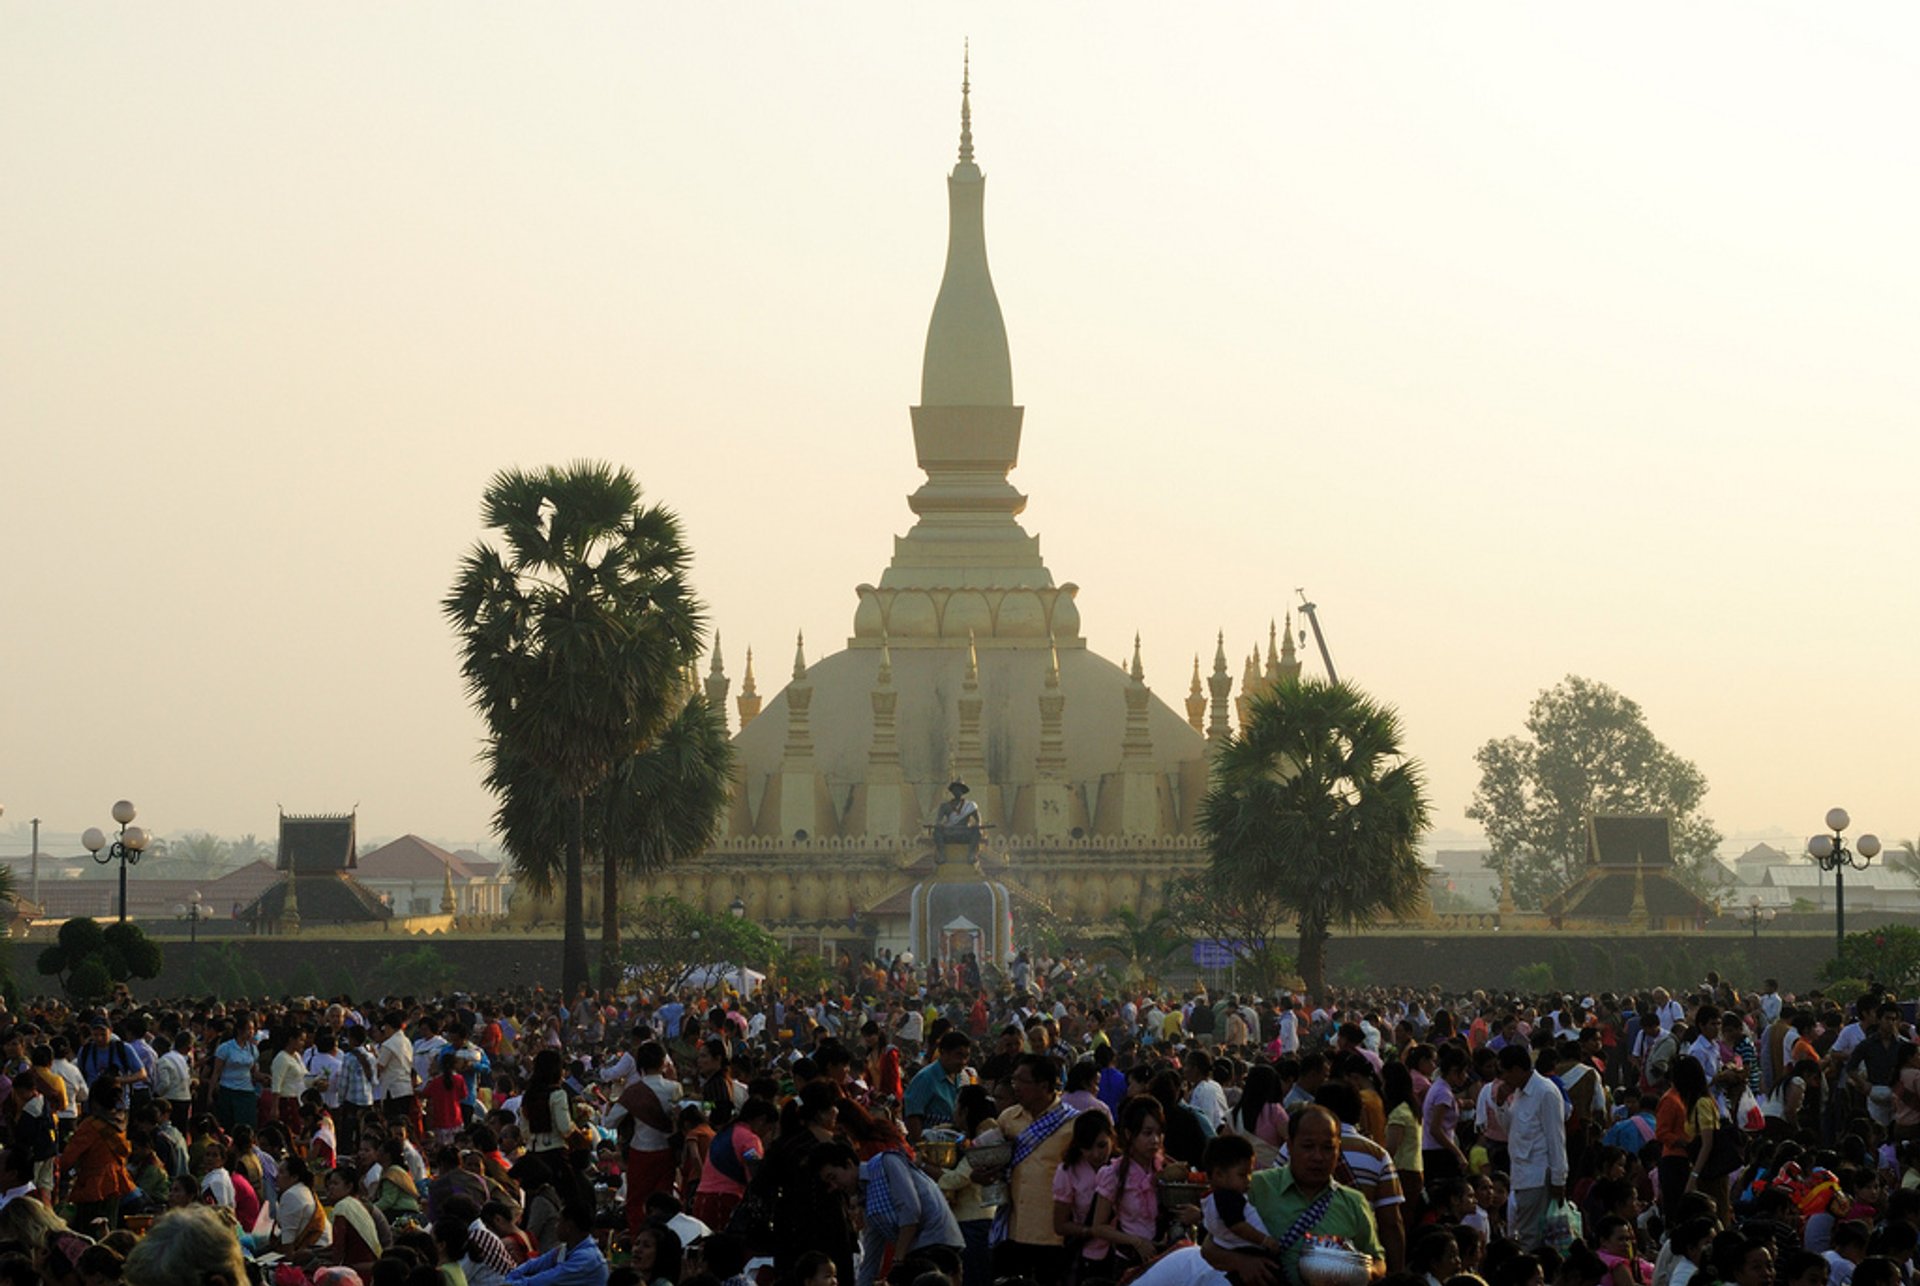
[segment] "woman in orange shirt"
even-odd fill
[[[115,1075],[107,1073],[89,1087],[89,1108],[59,1158],[60,1172],[74,1175],[69,1195],[77,1210],[77,1226],[85,1231],[93,1219],[104,1219],[109,1228],[117,1227],[122,1199],[134,1190],[134,1183],[125,1166],[132,1149],[124,1131],[123,1116],[118,1104],[121,1088]]]

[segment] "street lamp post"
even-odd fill
[[[113,804],[112,817],[120,828],[114,841],[109,845],[105,834],[99,827],[90,827],[83,833],[82,844],[100,864],[119,861],[118,918],[122,924],[127,920],[126,880],[128,866],[136,864],[151,842],[151,836],[144,828],[132,825],[137,812],[132,802],[124,799]]]
[[[182,910],[182,917],[189,921],[190,949],[197,947],[197,924],[206,915],[206,909],[203,904],[203,895],[198,889],[191,893],[189,902]]]
[[[1752,931],[1753,940],[1758,941],[1759,928],[1762,923],[1769,923],[1777,916],[1774,908],[1763,905],[1760,896],[1756,894],[1750,898],[1746,912]]]
[[[1821,833],[1811,837],[1807,846],[1808,853],[1823,871],[1834,873],[1835,878],[1837,947],[1844,945],[1844,871],[1850,868],[1864,871],[1881,851],[1881,843],[1876,835],[1869,833],[1861,834],[1850,851],[1843,835],[1852,820],[1845,809],[1836,807],[1827,812],[1825,822],[1831,834]]]

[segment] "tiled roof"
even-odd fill
[[[446,870],[451,869],[454,879],[461,882],[480,877],[463,858],[410,833],[358,858],[357,875],[365,880],[385,880],[442,881]]]
[[[277,867],[281,871],[297,871],[303,874],[352,870],[356,864],[356,818],[354,814],[302,816],[281,814]]]
[[[1547,912],[1578,919],[1628,920],[1633,908],[1635,876],[1631,870],[1603,869],[1592,871],[1546,905]],[[1659,921],[1680,917],[1696,917],[1710,914],[1711,909],[1707,903],[1663,870],[1648,869],[1643,880],[1645,902],[1650,919]]]
[[[1649,870],[1673,865],[1668,817],[1661,815],[1633,815],[1595,814],[1588,819],[1587,842],[1587,861],[1590,866],[1624,867],[1630,870],[1638,863],[1643,863]]]
[[[296,875],[299,916],[303,925],[357,923],[390,918],[392,912],[376,895],[348,875],[336,872],[331,874]],[[258,919],[270,924],[280,918],[285,904],[288,880],[283,877],[242,910],[239,918],[246,920]]]

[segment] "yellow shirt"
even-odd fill
[[[1054,1230],[1053,1178],[1072,1136],[1072,1124],[1070,1120],[1060,1126],[1032,1153],[1006,1173],[1011,1208],[1008,1235],[1012,1241],[1030,1245],[1058,1246],[1064,1243]],[[1002,1113],[997,1120],[997,1128],[1008,1141],[1016,1141],[1036,1117],[1017,1105]]]

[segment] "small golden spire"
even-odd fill
[[[963,82],[959,160],[963,164],[971,164],[974,158],[970,119],[970,41],[963,41]]]

